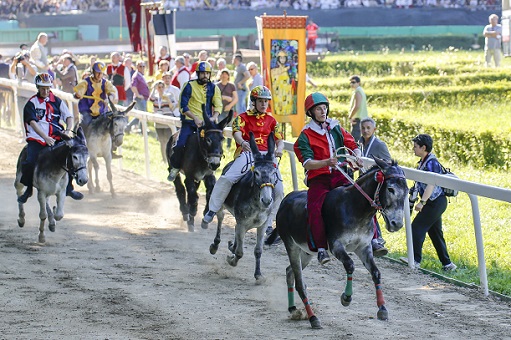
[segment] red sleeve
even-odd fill
[[[191,73],[195,72],[198,65],[198,62],[194,62],[192,65],[190,72]]]
[[[351,134],[341,127],[342,128],[340,128],[343,135],[344,141],[344,145],[348,148],[353,151],[357,149],[358,149],[358,145],[355,141],[354,137]]]

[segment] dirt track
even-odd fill
[[[13,182],[17,155],[22,146],[12,132],[0,129],[0,194],[0,339],[305,339],[501,339],[511,339],[511,305],[483,297],[480,291],[456,287],[383,259],[377,261],[383,277],[383,289],[389,311],[389,322],[377,321],[374,287],[367,272],[358,260],[354,278],[354,294],[351,306],[343,308],[339,299],[345,283],[344,270],[337,260],[322,268],[314,261],[304,273],[313,307],[323,324],[323,330],[312,330],[308,321],[290,321],[287,312],[287,290],[284,277],[287,258],[283,245],[265,249],[262,260],[262,270],[267,279],[265,284],[256,287],[254,277],[253,234],[248,235],[244,257],[235,269],[224,262],[227,252],[226,241],[232,239],[233,227],[225,227],[220,250],[216,256],[209,255],[208,247],[214,237],[214,229],[202,230],[198,225],[195,233],[188,233],[181,224],[176,201],[171,185],[152,182],[130,173],[114,171],[114,183],[118,196],[114,201],[107,192],[86,196],[83,201],[66,201],[65,218],[57,224],[56,233],[46,232],[46,244],[37,244],[38,213],[35,197],[27,203],[27,225],[22,229],[17,226],[17,207]],[[102,179],[103,187],[107,187],[106,177]],[[300,300],[296,297],[297,306],[302,307]]]

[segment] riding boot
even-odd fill
[[[32,185],[28,185],[24,193],[20,196],[19,196],[17,200],[18,202],[23,204],[27,202],[28,198],[32,196],[33,192],[33,187]]]
[[[69,176],[68,184],[66,190],[66,196],[68,196],[75,200],[79,200],[83,199],[84,195],[82,193],[75,191],[72,183],[73,178],[69,175],[68,178]]]
[[[169,173],[167,180],[173,182],[176,178],[180,170],[182,163],[182,159],[184,155],[184,147],[176,146],[173,148],[173,152],[170,158],[170,162]]]
[[[204,217],[203,220],[206,223],[210,223],[217,212],[221,209],[224,202],[227,197],[228,196],[233,185],[227,178],[221,176],[217,181],[213,189],[209,202],[209,210]]]

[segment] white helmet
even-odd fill
[[[42,74],[38,74],[35,78],[35,82],[36,86],[46,86],[51,87],[53,84],[53,79],[51,75],[47,73],[40,73]]]

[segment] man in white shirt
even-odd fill
[[[30,55],[33,62],[37,67],[37,72],[40,73],[48,72],[48,68],[49,66],[47,58],[47,50],[45,46],[48,41],[48,37],[46,33],[42,32],[38,35],[37,40],[30,49]]]

